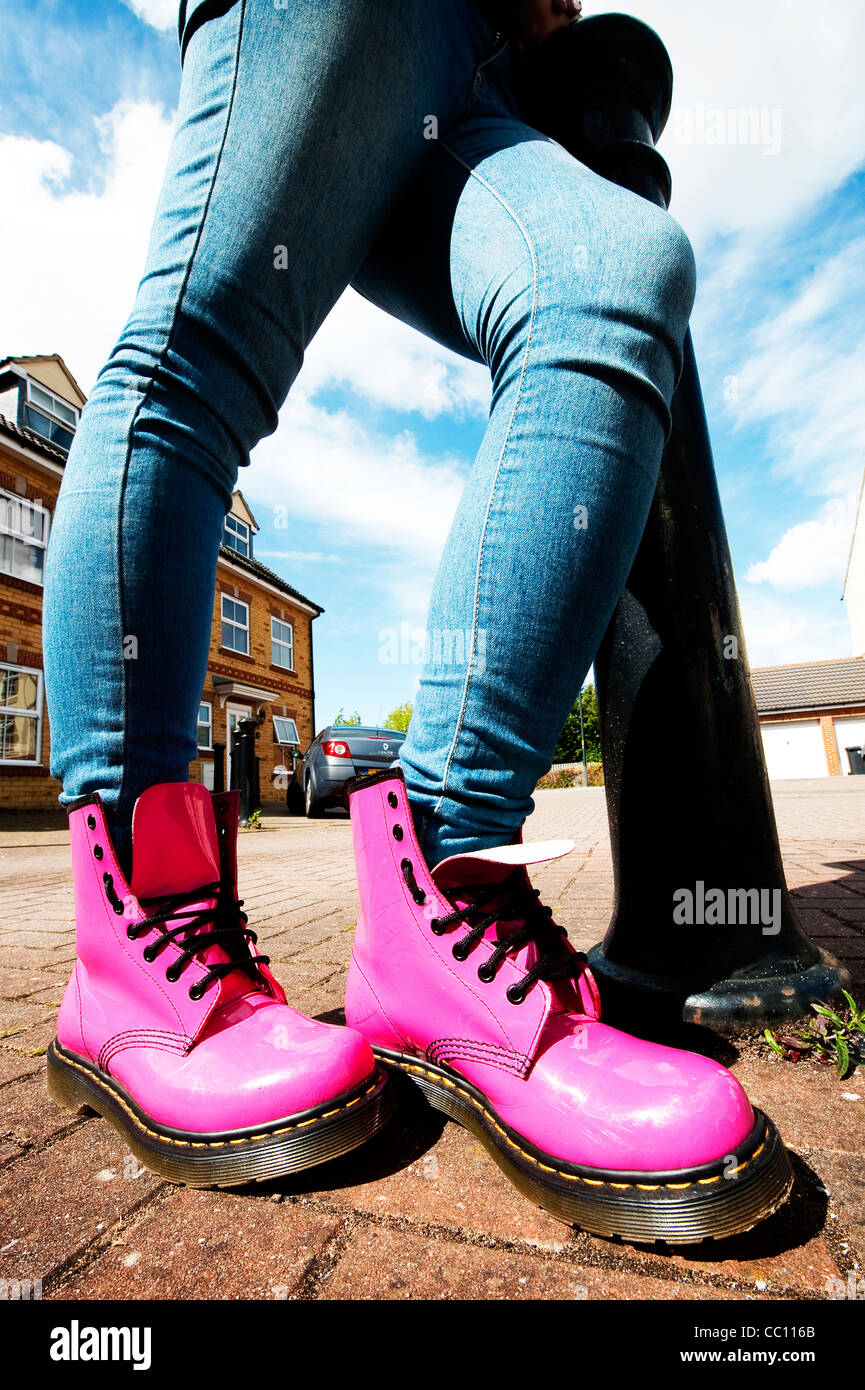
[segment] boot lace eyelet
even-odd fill
[[[143,958],[148,964],[153,963],[155,959],[155,955],[152,947],[148,946],[143,950]]]
[[[132,941],[136,940],[138,934],[134,925],[131,924],[127,926],[127,935],[128,939]]]
[[[519,1005],[523,1003],[526,997],[526,994],[519,984],[512,984],[506,992],[506,996],[509,1002],[514,1005]]]
[[[388,803],[391,808],[396,809],[398,805],[398,799],[397,795],[393,792],[389,792],[387,798]]]
[[[395,824],[392,829],[392,833],[394,837],[398,842],[403,840],[404,832],[402,826],[398,824]]]
[[[401,871],[415,903],[422,906],[426,901],[426,893],[418,884],[414,874],[412,861],[406,857],[401,862]]]
[[[88,814],[87,821],[87,825],[90,830],[94,830],[96,827],[96,819],[92,814]]]
[[[460,940],[453,945],[452,952],[454,958],[463,963],[468,957],[469,951]]]
[[[483,963],[478,969],[478,977],[481,982],[487,984],[492,983],[495,979],[495,973],[488,963]]]
[[[190,1000],[197,1001],[202,998],[204,991],[200,985],[196,984],[191,986],[188,992]]]
[[[97,860],[102,860],[104,855],[103,847],[97,843],[93,848],[93,852],[94,856]]]
[[[433,918],[430,923],[431,932],[438,936],[444,935],[447,929],[446,927],[442,925],[439,918]]]
[[[176,983],[179,977],[179,974],[174,966],[170,966],[166,971],[165,979],[170,983]]]

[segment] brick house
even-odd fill
[[[239,718],[263,714],[257,747],[261,805],[266,806],[285,802],[285,783],[279,772],[290,764],[292,746],[305,751],[314,736],[314,683],[312,622],[323,610],[253,557],[253,542],[258,526],[239,489],[234,494],[219,555],[209,657],[199,720],[199,760],[190,764],[190,777],[218,790],[221,784],[221,764],[224,755],[224,785],[231,785],[231,733]]]
[[[860,656],[752,669],[751,674],[770,779],[851,775],[851,763],[847,748],[861,748],[865,741],[865,657]]]
[[[50,776],[50,734],[42,671],[42,610],[44,557],[68,449],[86,399],[60,355],[5,358],[0,363],[0,809],[57,809],[60,783]],[[209,660],[201,701],[198,729],[199,757],[190,764],[190,778],[217,789],[231,782],[231,731],[239,719],[252,714],[261,719],[257,746],[261,805],[285,803],[285,779],[279,771],[291,763],[292,748],[306,749],[314,734],[313,621],[323,610],[253,556],[256,521],[239,490],[234,494],[218,559]]]
[[[0,361],[0,807],[22,809],[56,809],[60,784],[49,776],[50,732],[44,694],[42,651],[42,592],[45,551],[66,457],[85,397],[60,357],[56,356],[7,358]]]

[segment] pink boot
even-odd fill
[[[80,799],[70,811],[78,961],[60,1008],[57,1039],[48,1050],[48,1090],[67,1109],[95,1109],[118,1129],[139,1161],[166,1179],[195,1186],[227,1186],[301,1170],[348,1151],[378,1132],[392,1112],[387,1084],[365,1039],[354,1031],[310,1020],[290,1008],[264,957],[256,954],[236,890],[237,791],[213,795],[196,783],[166,783],[148,788],[134,807],[132,884],[128,885],[115,857],[99,795]]]
[[[738,1082],[724,1067],[698,1055],[640,1040],[599,1022],[599,999],[591,974],[531,887],[524,865],[561,856],[574,847],[568,840],[533,846],[520,844],[449,858],[429,872],[418,847],[402,773],[398,768],[361,778],[349,793],[361,907],[347,987],[346,1021],[369,1039],[380,1061],[414,1079],[432,1105],[469,1128],[519,1189],[555,1216],[594,1232],[640,1241],[692,1242],[747,1230],[783,1203],[793,1183],[789,1158],[772,1122],[752,1107]]]

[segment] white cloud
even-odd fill
[[[349,287],[341,297],[308,348],[303,367],[292,392],[311,396],[324,386],[348,385],[374,404],[404,411],[416,410],[427,419],[446,414],[484,414],[488,411],[491,391],[489,373],[484,366],[457,355],[382,311]]]
[[[162,31],[176,30],[178,20],[179,0],[123,0],[126,5],[141,19],[155,28]]]
[[[865,281],[865,238],[856,239],[819,267],[804,282],[795,298],[751,333],[749,354],[734,373],[735,389],[727,404],[737,425],[768,425],[768,450],[774,476],[793,479],[805,492],[836,497],[858,487],[865,455],[865,327],[852,287]]]
[[[865,106],[861,94],[861,54],[865,48],[865,7],[852,3],[816,6],[805,0],[726,0],[722,6],[678,0],[632,0],[626,9],[656,29],[670,52],[675,74],[674,110],[660,147],[672,169],[674,193],[671,209],[699,247],[718,232],[761,232],[784,224],[839,185],[865,159]],[[688,144],[689,131],[696,138],[702,107],[704,137],[710,135],[712,110],[755,110],[762,115],[769,138],[756,143]],[[780,121],[780,150],[774,154],[762,152],[773,145],[775,114]]]
[[[277,560],[294,564],[319,563],[342,563],[343,557],[337,554],[320,551],[278,550],[262,548],[255,546],[255,556],[260,560]]]
[[[851,636],[848,622],[839,601],[837,620],[827,621],[826,604],[817,599],[799,598],[794,605],[766,591],[744,583],[739,585],[739,596],[749,663],[752,667],[849,656],[851,652]]]
[[[170,141],[171,123],[158,105],[123,101],[98,122],[106,168],[105,186],[97,193],[70,188],[71,154],[55,143],[13,136],[0,137],[0,181],[8,194],[0,203],[0,237],[5,251],[2,270],[4,350],[22,355],[59,351],[87,393],[109,352],[132,305],[145,260],[148,235]]]
[[[261,443],[254,452],[253,475],[247,491],[277,508],[284,506],[289,517],[306,517],[327,523],[335,535],[352,542],[372,541],[383,550],[425,569],[438,558],[464,483],[457,459],[425,459],[410,431],[377,436],[362,427],[346,410],[327,412],[299,392],[292,392],[282,411],[278,432]]]
[[[837,584],[840,595],[852,534],[855,514],[856,495],[851,492],[847,497],[832,499],[822,507],[817,517],[789,528],[780,541],[774,546],[766,560],[753,563],[744,575],[747,583],[767,583],[777,591],[794,591],[817,587],[830,583]]]

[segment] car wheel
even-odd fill
[[[322,805],[318,798],[315,796],[312,779],[313,778],[309,777],[306,784],[305,799],[305,813],[308,818],[317,818],[321,816],[323,810]]]
[[[303,790],[295,777],[290,783],[287,789],[286,796],[286,805],[288,814],[295,816],[304,814],[305,810],[305,800]]]

